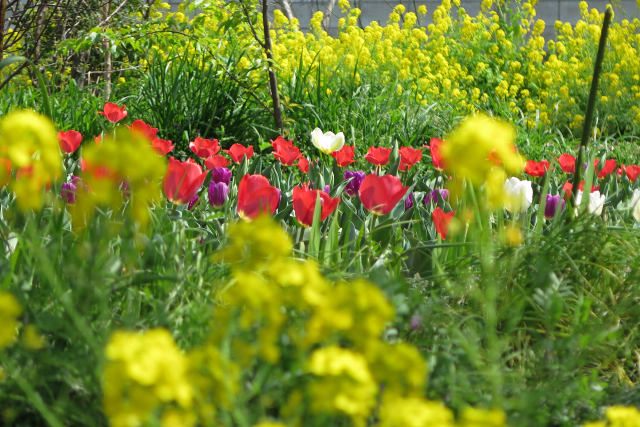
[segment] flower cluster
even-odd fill
[[[167,408],[161,415],[163,425],[168,425],[180,420],[180,425],[192,425],[194,420],[191,412],[194,396],[194,391],[188,379],[188,359],[177,347],[171,335],[165,329],[154,329],[141,333],[118,331],[112,335],[105,350],[106,362],[103,372],[103,408],[112,425],[119,426],[142,425],[151,422],[155,409],[163,405]]]
[[[210,335],[205,343],[185,353],[179,350],[167,331],[159,329],[139,333],[119,332],[113,334],[106,349],[107,363],[103,372],[104,408],[111,423],[115,425],[173,420],[186,425],[219,423],[241,395],[251,391],[251,380],[261,368],[297,374],[280,376],[275,390],[285,391],[285,398],[274,399],[268,386],[258,400],[271,408],[277,403],[278,424],[258,425],[303,425],[318,416],[332,424],[348,420],[355,425],[365,425],[374,413],[380,415],[380,425],[388,426],[432,424],[456,425],[453,413],[442,404],[424,399],[426,365],[416,347],[403,343],[388,343],[382,337],[387,324],[393,319],[394,310],[379,288],[363,280],[333,283],[324,278],[312,261],[302,262],[291,258],[292,243],[286,233],[266,216],[251,222],[241,222],[230,227],[230,244],[217,256],[232,265],[232,280],[219,296],[221,303],[214,309]],[[472,425],[472,420],[494,421],[486,425],[504,426],[505,418],[501,411],[464,410],[458,425]]]
[[[513,197],[512,185],[508,182],[505,187],[505,181],[508,175],[520,174],[525,164],[525,159],[517,153],[513,144],[515,137],[515,130],[508,124],[483,115],[476,115],[467,119],[447,137],[446,142],[439,147],[440,152],[449,172],[455,177],[450,186],[457,194],[465,182],[478,188],[484,185],[489,206],[500,207],[507,205],[508,209],[522,204],[515,201],[518,197]],[[507,197],[505,190],[511,194]]]
[[[82,228],[88,218],[92,216],[96,206],[103,205],[118,210],[126,203],[130,216],[143,226],[148,222],[148,209],[150,205],[161,198],[160,183],[166,169],[166,161],[155,153],[148,139],[140,133],[121,127],[116,130],[114,137],[105,137],[100,145],[91,145],[83,150],[81,159],[82,169],[80,176],[82,183],[77,189],[71,211],[75,227]]]
[[[10,186],[16,194],[18,205],[22,210],[40,209],[44,203],[43,189],[61,176],[62,170],[61,156],[59,151],[57,134],[52,122],[47,118],[37,113],[30,111],[18,111],[7,115],[0,120],[0,156],[5,159],[3,163],[3,182],[7,181],[12,167],[17,168],[15,179],[11,180]]]

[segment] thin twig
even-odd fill
[[[109,20],[121,10],[127,2],[129,0],[123,0],[117,8],[115,9],[113,13],[112,13],[108,16],[101,22],[96,26],[101,27],[102,27],[106,24],[107,24]]]

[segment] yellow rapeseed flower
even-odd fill
[[[43,186],[59,178],[62,170],[62,159],[54,125],[48,118],[35,112],[26,110],[11,113],[0,120],[0,152],[6,155],[14,166],[18,168],[19,172],[11,185],[12,190],[16,193],[18,205],[22,210],[38,209],[42,207],[43,202],[42,191]]]
[[[448,169],[459,178],[467,179],[475,185],[481,185],[486,182],[492,169],[497,166],[503,168],[510,175],[520,174],[524,166],[524,158],[516,152],[513,144],[515,137],[515,131],[512,125],[482,114],[478,114],[467,119],[446,138],[446,142],[441,148],[441,153]]]
[[[368,417],[371,410],[375,404],[375,399],[378,389],[368,368],[366,360],[361,354],[335,346],[331,346],[316,350],[311,356],[308,363],[307,370],[316,377],[309,386],[313,411],[317,413],[342,413],[352,417],[355,421],[360,423]]]
[[[22,308],[16,298],[10,293],[0,291],[0,349],[6,347],[15,341],[18,331],[19,323],[18,318],[22,312]]]
[[[96,206],[104,205],[118,210],[128,198],[128,212],[131,218],[144,227],[148,222],[149,216],[148,209],[151,204],[162,199],[161,181],[166,171],[166,159],[156,153],[147,139],[142,135],[124,128],[118,128],[114,138],[106,137],[100,145],[91,145],[84,149],[82,159],[84,165],[81,177],[85,185],[80,187],[76,201],[71,210],[74,227],[81,228],[94,213]]]
[[[405,397],[389,395],[383,399],[383,403],[380,412],[380,427],[414,427],[431,426],[446,427],[455,425],[453,414],[450,409],[439,402],[429,401],[425,399],[417,397]]]
[[[164,405],[170,406],[175,405],[180,408],[187,409],[191,407],[193,402],[193,390],[188,381],[188,360],[176,345],[170,333],[163,329],[153,329],[142,333],[122,331],[116,331],[111,337],[105,349],[105,354],[107,361],[102,380],[103,388],[103,409],[113,426],[141,425],[149,421],[157,407]]]

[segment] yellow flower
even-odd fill
[[[0,349],[1,349],[11,344],[15,341],[18,331],[19,323],[17,319],[22,314],[22,308],[15,297],[10,293],[0,291]]]
[[[29,325],[25,327],[22,338],[22,341],[27,348],[33,350],[38,350],[43,348],[46,342],[43,336],[38,332],[37,328],[33,325]]]
[[[86,185],[80,188],[76,202],[71,209],[72,220],[75,228],[80,229],[93,214],[97,206],[106,205],[118,211],[125,201],[125,197],[129,197],[128,210],[129,216],[143,227],[148,223],[149,216],[148,209],[151,204],[160,200],[162,195],[160,184],[166,170],[166,159],[155,152],[146,138],[139,133],[130,131],[125,128],[118,128],[114,138],[105,138],[100,145],[91,145],[83,150],[84,169],[81,177]]]
[[[606,416],[611,426],[620,427],[629,427],[636,426],[640,425],[640,411],[636,407],[630,406],[613,406],[606,409]]]
[[[360,354],[349,350],[334,346],[317,349],[310,357],[307,370],[316,376],[315,380],[309,386],[312,399],[312,411],[320,413],[332,413],[339,412],[350,416],[355,420],[364,420],[369,414],[374,405],[377,392],[377,386],[372,377],[367,365],[366,359]]]
[[[454,173],[457,177],[467,179],[475,185],[481,185],[486,182],[490,172],[497,164],[511,174],[517,174],[521,172],[524,166],[524,158],[515,152],[513,142],[516,136],[513,126],[485,115],[480,114],[467,119],[447,137],[446,141],[441,148],[441,152],[448,170]]]
[[[524,237],[522,231],[518,226],[514,225],[509,225],[505,227],[505,233],[504,238],[506,243],[510,246],[514,247],[518,247],[522,245],[524,241]]]
[[[0,121],[0,153],[5,153],[15,167],[19,168],[21,172],[11,186],[17,197],[18,206],[23,210],[36,209],[41,208],[43,202],[41,189],[46,184],[60,177],[62,169],[61,164],[62,160],[58,143],[56,131],[51,121],[46,117],[35,112],[26,110],[10,113]]]
[[[380,427],[416,427],[429,426],[440,427],[455,426],[452,412],[441,403],[429,401],[418,397],[402,397],[390,395],[383,398],[383,404],[380,410]]]
[[[135,425],[147,422],[154,411],[165,404],[174,404],[181,408],[187,409],[191,407],[193,402],[193,389],[188,380],[188,359],[177,347],[170,333],[163,329],[153,329],[142,333],[117,331],[111,337],[105,349],[107,363],[103,375],[103,405],[105,413],[113,425]],[[178,413],[166,412],[166,421],[175,421]],[[186,426],[188,418],[181,417]]]
[[[501,409],[482,409],[470,407],[465,407],[460,415],[459,426],[462,427],[499,427],[506,426],[506,414]]]

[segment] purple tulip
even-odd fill
[[[359,189],[362,182],[366,176],[365,172],[359,171],[353,171],[345,170],[343,177],[345,181],[350,178],[353,178],[347,185],[345,188],[345,193],[350,196],[355,196],[358,192]]]
[[[325,185],[324,188],[324,192],[328,194],[330,193],[330,187],[329,185]]]
[[[557,210],[559,206],[562,211],[565,207],[565,200],[559,195],[553,195],[547,194],[546,199],[545,214],[545,218],[549,219],[553,219]]]
[[[426,204],[433,203],[437,203],[438,201],[438,197],[443,201],[444,201],[448,198],[450,193],[449,190],[445,189],[434,189],[426,195],[424,202]]]
[[[410,193],[408,197],[406,198],[404,203],[405,205],[405,211],[406,211],[412,207],[413,207],[414,203],[414,200],[413,193]]]
[[[199,196],[197,195],[195,195],[191,201],[189,203],[187,209],[190,210],[197,205],[199,200]]]
[[[410,323],[411,329],[414,330],[419,329],[422,323],[422,319],[421,316],[417,315],[413,315],[411,318]]]
[[[76,192],[77,188],[72,177],[72,182],[68,182],[62,183],[61,190],[61,196],[67,204],[71,204],[75,203],[76,199]]]
[[[130,185],[127,180],[122,180],[121,183],[121,190],[124,198],[126,199],[130,199],[131,195]]]
[[[225,203],[227,196],[229,192],[229,188],[227,184],[223,182],[217,182],[211,181],[208,188],[209,200],[210,205],[214,207],[220,207]]]
[[[228,186],[233,173],[228,169],[224,167],[215,167],[210,170],[212,170],[212,181],[216,183],[224,183]]]

